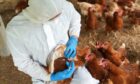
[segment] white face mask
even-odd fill
[[[41,23],[43,23],[53,18],[62,12],[63,7],[64,3],[66,0],[29,0],[28,5],[29,3],[29,7],[27,7],[24,11],[23,9],[23,14],[29,19],[34,22]]]

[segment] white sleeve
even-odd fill
[[[74,35],[78,37],[79,37],[81,28],[81,16],[80,15],[76,10],[72,4],[71,3],[71,7],[69,7],[71,14],[70,12],[71,16],[70,14],[71,19],[70,24],[69,35],[72,36],[70,35]]]
[[[21,35],[17,33],[19,32],[15,32],[16,30],[14,32],[14,29],[11,30],[7,30],[6,32],[7,36],[7,40],[9,40],[7,42],[11,52],[13,58],[14,64],[18,69],[19,70],[23,72],[36,79],[38,79],[44,81],[50,81],[50,76],[45,70],[42,66],[38,65],[40,64],[34,61],[33,60],[30,55],[24,44],[23,38],[19,38],[20,36]]]
[[[79,67],[74,73],[74,74],[71,84],[99,84],[99,80],[95,79],[96,78],[93,78],[86,68],[83,66],[84,67]]]

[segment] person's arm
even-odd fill
[[[13,59],[14,65],[19,68],[17,69],[23,72],[36,79],[42,80],[45,81],[50,81],[50,74],[47,73],[44,68],[37,63],[38,62],[33,61],[33,60],[30,55],[30,54],[27,50],[25,45],[24,44],[23,40],[20,40],[24,38],[20,38],[20,36],[17,31],[16,33],[14,30],[7,30],[7,38],[8,42],[7,42],[11,52]]]
[[[76,48],[78,44],[78,38],[80,34],[80,29],[81,25],[80,21],[81,23],[81,18],[79,13],[77,12],[72,4],[70,4],[70,8],[69,6],[70,9],[69,10],[70,14],[69,12],[70,21],[69,36],[70,36],[68,41],[66,45],[66,49],[64,53],[65,57],[68,58],[74,58],[76,55]]]
[[[81,26],[81,16],[76,10],[73,5],[71,5],[70,10],[70,18],[71,16],[70,25],[69,32],[69,36],[74,36],[78,38],[80,34]]]
[[[12,30],[13,31],[7,31],[8,44],[13,58],[14,64],[18,69],[19,70],[27,74],[33,78],[44,81],[57,81],[66,79],[71,77],[75,69],[75,67],[74,62],[69,62],[71,63],[67,62],[66,64],[68,68],[63,71],[57,72],[58,73],[53,73],[49,74],[45,68],[43,68],[43,67],[39,65],[39,63],[34,61],[31,56],[26,47],[24,44],[24,40],[21,40],[25,38],[21,38],[19,33]]]

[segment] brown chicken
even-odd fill
[[[122,30],[123,26],[123,18],[121,14],[120,16],[118,12],[114,12],[113,17],[113,28],[116,30]]]
[[[88,14],[88,8],[93,6],[93,4],[86,2],[77,2],[78,7],[82,15],[87,16]]]
[[[75,66],[76,68],[80,66],[84,65],[85,61],[85,56],[89,54],[90,54],[90,48],[89,47],[81,48],[77,47],[77,53],[75,59],[66,59],[64,56],[64,51],[66,47],[65,45],[58,45],[54,50],[53,54],[51,54],[51,58],[49,60],[50,63],[46,63],[48,64],[48,66],[44,68],[50,73],[51,73],[55,72],[53,73],[64,70],[67,68],[66,65],[66,61],[74,61],[75,62]]]
[[[123,15],[122,11],[122,9],[119,13],[119,11],[114,12],[113,15],[113,16],[109,13],[108,12],[105,16],[106,23],[105,30],[108,32],[119,30],[122,30],[123,26],[123,18],[122,13]]]
[[[126,57],[125,54],[126,56],[125,45],[126,44],[122,44],[118,50],[115,50],[112,46],[110,42],[105,42],[103,43],[99,43],[97,44],[98,48],[97,46],[98,49],[102,54],[104,58],[108,59],[113,63],[118,66],[119,66],[124,63],[129,63],[129,62]]]
[[[92,3],[92,1],[94,5],[92,6],[96,9],[94,9],[97,14],[98,17],[101,18],[106,8],[106,4],[107,6],[106,1],[107,0],[92,0],[94,1],[90,0],[89,1],[89,3]]]
[[[126,67],[124,68],[118,67],[114,64],[108,60],[106,59],[102,59],[102,61],[100,61],[100,65],[106,69],[107,71],[108,69],[108,76],[109,74],[108,78],[112,81],[113,84],[137,84],[138,83],[140,79],[138,75],[139,73],[135,71],[131,71]]]
[[[132,11],[128,14],[130,19],[131,23],[135,25],[140,25],[140,10],[136,10]]]
[[[96,15],[98,18],[102,18],[104,11],[105,7],[104,9],[104,6],[101,5],[97,3],[98,4],[94,4],[93,6],[95,13],[96,11]]]
[[[73,60],[75,63],[75,67],[78,68],[79,66],[83,66],[85,63],[85,56],[86,56],[91,53],[90,48],[88,46],[84,48],[77,47],[77,51],[76,58],[75,59],[66,59],[63,54],[65,49],[65,45],[60,45],[60,47],[59,45],[57,49],[56,47],[56,52],[53,53],[57,53],[57,54],[54,60],[52,61],[55,61],[50,63],[55,64],[52,66],[54,67],[53,70],[54,73],[65,70],[66,68],[67,70],[66,61],[72,61]],[[62,81],[58,81],[57,84],[70,84],[72,78],[67,79]],[[47,72],[51,72],[53,71],[49,71],[53,69],[49,69],[51,68],[51,64],[47,67],[44,67]],[[57,56],[57,55],[61,55],[62,56]]]
[[[106,23],[105,28],[105,29],[107,32],[111,32],[113,29],[113,17],[109,15],[106,15],[105,18]]]
[[[92,76],[93,77],[99,80],[101,81],[99,82],[106,82],[107,78],[106,80],[107,76],[107,73],[105,69],[101,67],[100,67],[99,63],[100,63],[99,59],[100,61],[100,55],[98,54],[99,55],[95,55],[99,52],[98,51],[94,51],[94,53],[89,54],[91,55],[86,56],[85,60],[86,58],[86,65],[85,65],[87,69],[90,73]],[[98,58],[98,56],[99,56],[99,57]]]
[[[106,4],[106,0],[88,0],[86,1],[93,4],[97,4],[97,3],[103,6],[107,5]]]
[[[139,77],[139,82],[140,80],[140,64],[132,63],[134,64],[130,63],[126,63],[128,64],[124,64],[120,66],[120,68],[128,72],[132,72],[137,75],[136,76],[138,79]]]
[[[86,30],[98,29],[97,28],[97,16],[96,15],[93,7],[89,7],[88,12],[87,20],[86,24],[87,22],[86,26],[87,24],[87,29]]]
[[[17,4],[15,8],[15,13],[17,14],[21,12],[21,11],[27,7],[28,7],[28,0],[20,0]]]
[[[108,15],[113,16],[114,12],[119,11],[120,11],[121,8],[120,8],[116,2],[109,2],[106,7],[108,8],[106,8],[107,10]]]
[[[132,1],[134,4],[135,0],[118,0],[116,1],[118,5],[122,7],[126,6],[131,7],[132,5]]]
[[[106,7],[107,3],[106,5],[106,0],[97,0],[97,3],[101,5],[103,8]]]

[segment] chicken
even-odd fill
[[[98,4],[93,4],[86,2],[77,2],[77,4],[79,8],[82,15],[87,16],[88,15],[88,11],[89,7],[93,7],[94,11],[95,11],[97,16],[100,17],[102,16],[103,9],[102,5],[101,5],[97,3]]]
[[[119,11],[120,11],[120,9],[118,5],[116,5],[118,4],[112,1],[111,1],[107,3],[109,4],[106,5],[106,9],[103,11],[105,11],[104,14],[106,25],[105,26],[105,30],[108,32],[112,32],[110,31],[114,30],[114,26],[113,28],[114,24],[114,20],[113,16],[114,12]],[[122,12],[121,11],[121,13],[122,13]],[[120,13],[119,12],[119,14],[120,14]]]
[[[109,76],[108,77],[113,83],[114,84],[137,84],[140,79],[136,72],[128,70],[129,69],[125,67],[125,68],[118,67],[114,64],[108,60],[107,59],[103,59],[101,60],[99,65],[105,68],[109,73],[108,74]]]
[[[94,7],[90,7],[88,10],[88,14],[86,24],[87,22],[86,26],[87,24],[87,30],[97,29],[97,17],[93,8]]]
[[[99,43],[96,45],[100,47],[97,47],[100,52],[102,53],[104,58],[108,59],[113,63],[118,66],[120,66],[120,65],[125,63],[129,63],[129,62],[126,57],[125,54],[126,54],[125,45],[126,44],[122,44],[118,50],[115,50],[112,46],[110,42],[106,42],[102,43]]]
[[[123,26],[123,18],[121,14],[120,16],[118,12],[114,12],[113,17],[113,28],[116,30],[122,30]]]
[[[139,0],[136,0],[135,3],[132,3],[132,9],[135,10],[140,10],[140,7],[139,2],[140,4]]]
[[[75,63],[75,67],[78,68],[79,66],[83,66],[85,62],[85,56],[86,56],[91,53],[90,48],[88,46],[84,48],[77,47],[77,51],[76,58],[75,59],[66,59],[63,54],[65,49],[65,45],[61,45],[57,47],[56,47],[55,51],[56,49],[55,53],[54,51],[55,55],[53,54],[54,59],[53,57],[53,59],[51,63],[48,67],[44,67],[47,72],[48,72],[48,71],[52,73],[53,72],[48,70],[53,70],[54,73],[64,70],[67,68],[66,63],[66,61],[72,61],[73,60]],[[72,78],[70,78],[62,81],[58,81],[57,84],[70,84]],[[49,69],[52,68],[53,67],[53,69]],[[55,58],[54,56],[56,56]]]
[[[75,61],[80,61],[85,63],[85,56],[90,54],[91,52],[91,48],[88,46],[87,46],[83,48],[77,47],[77,50],[76,57]]]
[[[106,7],[107,3],[107,1],[105,0],[90,0],[87,2],[94,4],[96,6],[97,4],[97,7],[94,8],[101,11],[99,12],[102,13],[98,16],[102,15],[102,14]]]
[[[114,26],[113,21],[113,17],[110,15],[106,15],[105,18],[106,23],[105,28],[105,29],[107,32],[111,32],[113,29],[113,24]]]
[[[90,72],[91,75],[92,75],[92,77],[93,77],[101,81],[100,82],[105,82],[107,76],[107,73],[106,70],[105,70],[102,67],[100,67],[100,65],[99,65],[99,59],[100,59],[100,57],[98,51],[94,51],[94,53],[91,53],[90,55],[88,55],[85,58],[86,59],[86,65],[85,65],[88,71]],[[98,55],[97,54],[98,53]],[[98,56],[99,56],[99,57]]]
[[[111,32],[112,30],[116,31],[114,30],[122,30],[123,26],[123,18],[122,13],[123,15],[122,11],[122,9],[119,13],[119,11],[115,11],[112,17],[111,13],[106,13],[105,20],[106,20],[106,24],[105,29],[107,32]]]
[[[102,7],[106,7],[106,0],[97,0],[96,3],[100,4]]]
[[[136,10],[140,10],[140,6],[138,1],[140,0],[118,0],[118,5],[122,8],[124,12],[123,15],[129,15],[130,12],[131,14],[131,12]],[[120,5],[119,3],[120,1]]]
[[[118,6],[116,2],[109,2],[107,5],[108,12],[107,10],[108,15],[113,16],[114,12],[119,11],[120,11],[121,8]]]
[[[140,25],[140,10],[133,10],[135,11],[131,11],[129,14],[129,17],[132,24],[136,25]]]
[[[122,7],[126,6],[130,7],[134,4],[131,4],[135,2],[135,0],[118,0],[116,1],[118,5]]]
[[[140,64],[132,63],[134,64],[130,63],[126,63],[128,64],[124,64],[119,67],[127,72],[133,72],[135,74],[136,78],[138,78],[140,82]]]
[[[101,5],[97,3],[98,4],[95,4],[92,6],[94,11],[96,12],[96,16],[100,18],[102,17],[104,11],[104,7]]]
[[[51,73],[55,72],[53,73],[60,71],[61,71],[67,68],[66,65],[66,61],[72,61],[73,60],[75,63],[75,67],[78,68],[80,66],[84,65],[85,61],[85,56],[89,54],[90,54],[90,48],[88,46],[84,48],[81,48],[77,47],[77,51],[76,58],[75,59],[66,59],[64,56],[64,51],[66,47],[65,45],[59,45],[52,51],[54,51],[51,55],[50,53],[51,58],[49,58],[49,62],[47,63],[48,65],[48,66],[44,68],[48,71],[47,72]]]
[[[77,4],[79,8],[82,15],[87,16],[88,14],[88,8],[93,6],[94,5],[86,2],[77,2]]]
[[[83,58],[84,60],[83,55],[86,55],[87,52],[87,54],[91,52],[90,51],[89,47],[83,48],[78,48],[77,46],[77,56],[76,57],[78,58],[74,59],[66,59],[64,56],[64,51],[66,47],[65,45],[58,45],[54,50],[53,54],[50,55],[52,56],[50,60],[49,59],[50,63],[51,64],[46,63],[48,64],[47,68],[45,65],[44,68],[45,70],[50,73],[54,73],[65,70],[66,68],[67,70],[66,61],[70,61],[74,60],[76,68],[79,66],[83,66],[85,61],[84,62]],[[57,84],[70,84],[72,78],[70,78],[65,80],[59,81],[58,80]]]
[[[20,0],[17,4],[15,8],[15,13],[17,14],[21,12],[21,11],[27,7],[28,7],[28,0]]]
[[[62,57],[59,58],[54,61],[54,72],[57,72],[62,71],[67,68],[66,63],[66,61],[68,61],[66,58]],[[58,65],[59,63],[59,67]]]
[[[107,5],[106,4],[106,0],[87,0],[86,2],[93,4],[99,4],[103,6]]]

